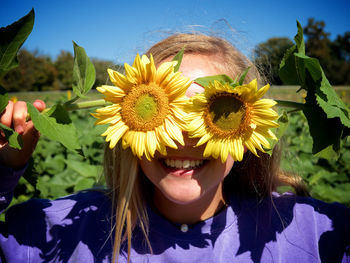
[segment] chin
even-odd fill
[[[202,191],[201,187],[196,180],[192,180],[186,183],[182,182],[181,183],[169,182],[168,178],[161,182],[160,182],[159,186],[158,186],[156,191],[157,191],[164,197],[170,201],[175,204],[181,205],[185,205],[190,204],[195,202],[201,198],[204,191]]]

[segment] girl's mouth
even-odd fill
[[[181,159],[170,159],[166,158],[168,159],[162,159],[160,160],[162,165],[168,172],[179,176],[184,175],[191,171],[193,172],[198,171],[205,165],[207,164],[209,160],[205,160],[203,159],[199,160]]]

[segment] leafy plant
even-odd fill
[[[283,138],[283,145],[282,168],[289,172],[302,176],[308,187],[312,196],[315,198],[323,200],[327,202],[340,202],[350,207],[350,139],[348,138],[342,142],[342,146],[339,152],[339,158],[335,160],[333,159],[327,159],[313,155],[312,152],[313,143],[312,139],[309,135],[309,127],[306,121],[306,118],[302,112],[296,112],[289,115],[289,126]]]
[[[337,158],[340,148],[340,140],[348,136],[350,129],[350,125],[349,110],[345,104],[340,99],[328,81],[317,59],[309,57],[305,55],[305,46],[303,36],[303,31],[301,25],[297,21],[298,32],[294,39],[296,44],[286,52],[280,66],[280,77],[286,85],[300,85],[302,89],[306,91],[307,95],[305,99],[306,103],[300,106],[308,121],[310,133],[313,139],[312,153],[325,158]]]

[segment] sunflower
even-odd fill
[[[97,109],[93,116],[97,118],[96,124],[109,124],[109,128],[101,135],[105,136],[110,148],[114,148],[118,141],[122,138],[122,145],[124,149],[130,147],[134,155],[141,158],[144,154],[149,161],[153,158],[156,150],[166,156],[166,146],[177,149],[176,141],[182,145],[184,144],[182,130],[185,126],[184,117],[185,113],[183,110],[186,100],[184,95],[191,82],[188,78],[184,77],[180,72],[174,72],[174,67],[177,62],[166,62],[160,65],[157,70],[152,55],[150,57],[137,55],[132,66],[125,64],[125,75],[113,70],[108,69],[108,73],[111,80],[115,86],[109,86],[105,85],[96,89],[105,95],[105,100],[111,102],[112,104],[103,108]]]
[[[245,147],[258,157],[257,149],[264,153],[264,147],[269,149],[270,145],[266,138],[278,139],[269,129],[279,125],[274,121],[279,115],[271,108],[277,103],[273,100],[260,98],[270,89],[268,84],[257,91],[257,81],[253,80],[249,84],[232,87],[227,83],[223,84],[216,80],[206,85],[204,93],[198,94],[191,98],[188,105],[189,113],[186,118],[189,123],[188,128],[189,136],[193,138],[200,138],[196,146],[206,144],[203,156],[206,157],[212,156],[215,158],[221,157],[222,163],[226,160],[229,153],[235,161],[241,161],[243,157]]]

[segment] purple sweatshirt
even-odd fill
[[[150,226],[149,237],[153,250],[151,254],[138,227],[133,231],[131,262],[226,262],[298,262],[350,262],[350,210],[338,204],[329,204],[310,198],[297,197],[291,194],[275,195],[271,198],[260,200],[248,200],[231,195],[228,207],[217,215],[205,221],[189,226],[188,232],[182,232],[179,226],[168,221],[148,208]],[[34,199],[12,207],[6,212],[6,222],[0,222],[0,262],[110,262],[113,247],[110,235],[111,225],[111,202],[103,191],[84,191],[56,200],[46,200]],[[0,178],[0,210],[4,210],[10,201],[13,190],[21,173],[3,167]],[[118,262],[126,262],[127,245],[123,244]]]

